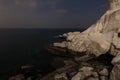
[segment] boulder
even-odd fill
[[[91,76],[92,74],[92,72],[93,68],[91,67],[83,67],[81,68],[80,68],[78,73],[74,76],[73,76],[71,80],[83,80],[87,77]]]
[[[102,76],[108,76],[109,74],[108,70],[105,68],[103,70],[98,73]]]

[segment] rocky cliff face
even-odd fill
[[[107,53],[114,56],[114,57],[111,62],[114,66],[112,70],[113,71],[109,71],[110,73],[110,78],[106,79],[99,79],[102,80],[120,80],[120,47],[120,0],[108,0],[109,4],[109,8],[106,12],[96,23],[91,26],[86,30],[82,32],[74,32],[64,33],[63,35],[59,35],[60,38],[65,38],[65,41],[57,43],[53,43],[52,48],[55,51],[60,51],[62,49],[64,51],[64,55],[70,55],[68,54],[75,55],[73,56],[84,54],[82,55],[87,55],[87,57],[85,57],[87,60],[88,61],[94,58],[98,57]],[[81,60],[81,58],[75,58],[75,60]],[[74,79],[74,78],[71,80],[84,80],[82,79]],[[76,74],[76,76],[81,76],[80,74]],[[56,53],[59,55],[61,55],[61,53]],[[92,80],[97,80],[95,79],[89,79]],[[62,54],[63,56],[63,53]],[[107,59],[107,56],[106,57]]]
[[[118,48],[120,48],[120,44],[117,44],[120,42],[116,40],[120,39],[119,38],[118,33],[119,35],[120,29],[120,10],[119,6],[120,0],[109,0],[110,4],[110,9],[107,11],[106,12],[100,19],[101,20],[99,20],[89,28],[83,32],[79,33],[73,32],[66,33],[59,37],[63,37],[67,40],[61,43],[54,43],[53,46],[60,47],[65,47],[70,50],[77,52],[87,52],[95,55],[98,56],[105,53],[109,51],[112,45],[114,45]],[[95,45],[92,45],[93,44]]]
[[[120,1],[118,0],[109,0],[109,9],[113,9],[120,8]]]

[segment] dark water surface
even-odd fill
[[[52,59],[53,56],[46,50],[45,50],[44,46],[47,44],[54,42],[55,40],[57,40],[52,37],[66,32],[73,31],[81,31],[81,29],[0,29],[0,73],[4,72],[11,71],[19,66],[29,64],[33,65],[37,65],[45,68],[49,67],[48,65]]]

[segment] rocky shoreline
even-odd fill
[[[110,71],[111,71],[113,66],[110,62],[112,59],[114,57],[108,54],[104,54],[106,55],[99,56],[98,58],[94,58],[86,61],[80,61],[80,62],[75,60],[75,59],[69,57],[63,58],[65,57],[55,57],[55,58],[52,64],[54,68],[55,68],[57,69],[52,72],[46,75],[41,75],[41,74],[40,70],[36,68],[33,66],[22,66],[20,72],[17,74],[10,77],[9,80],[109,80],[110,75]],[[111,59],[106,59],[106,57],[108,57]]]
[[[56,56],[52,64],[55,69],[54,71],[50,73],[43,76],[37,76],[38,74],[33,75],[35,76],[30,76],[26,78],[23,74],[17,75],[10,78],[8,79],[11,80],[120,80],[120,36],[120,0],[108,0],[109,5],[109,9],[106,12],[96,23],[91,26],[86,30],[82,32],[73,32],[65,33],[61,35],[57,36],[57,38],[61,38],[65,40],[64,41],[51,44],[48,48],[48,50],[52,52]]]

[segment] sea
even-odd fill
[[[28,28],[1,28],[0,31],[0,80],[5,80],[6,76],[10,75],[9,74],[9,72],[11,72],[18,68],[19,67],[25,65],[31,65],[40,66],[43,70],[43,72],[49,72],[50,64],[54,56],[45,48],[48,45],[54,42],[60,41],[57,38],[56,40],[54,36],[58,36],[57,35],[69,32],[78,31],[82,31],[85,29],[75,28],[59,28],[55,29],[49,28],[51,29],[45,28],[41,29],[37,28],[38,29]]]

